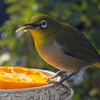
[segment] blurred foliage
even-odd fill
[[[1,58],[3,59],[0,65],[15,66],[24,66],[28,67],[41,68],[51,70],[56,70],[52,67],[51,67],[42,60],[39,56],[34,46],[34,43],[32,38],[29,32],[25,33],[24,35],[19,38],[20,37],[16,37],[15,30],[25,24],[29,22],[29,20],[33,15],[41,13],[47,14],[63,22],[69,23],[70,24],[74,26],[83,32],[85,35],[91,42],[96,48],[98,51],[99,53],[100,51],[100,1],[98,0],[29,0],[31,1],[23,0],[4,0],[5,4],[9,5],[8,6],[6,10],[6,14],[8,14],[9,19],[5,21],[1,28],[0,29],[0,60]],[[100,73],[100,69],[94,68],[96,67],[92,67],[86,70],[87,77],[83,79],[83,82],[76,85],[71,81],[72,87],[75,92],[75,94],[73,98],[73,100],[99,100],[100,98]],[[2,58],[7,58],[8,56],[8,59],[4,59]],[[75,77],[74,80],[76,79]],[[9,56],[10,54],[10,58]]]

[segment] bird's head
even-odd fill
[[[15,32],[17,32],[21,30],[29,30],[31,33],[33,37],[34,38],[43,37],[47,38],[51,38],[55,36],[57,34],[58,34],[60,27],[60,25],[61,23],[53,18],[47,15],[43,14],[40,14],[33,16],[30,21],[30,23],[24,25]]]

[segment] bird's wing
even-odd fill
[[[98,62],[100,62],[100,57],[96,50],[95,49],[87,39],[80,31],[73,27],[72,28],[68,28],[64,30],[62,34],[57,35],[56,38],[55,37],[57,43],[61,45],[61,48],[64,53],[71,56],[81,59],[89,61]],[[68,33],[63,33],[66,32]]]

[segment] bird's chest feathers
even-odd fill
[[[64,60],[62,59],[61,59],[63,55],[62,51],[61,50],[60,45],[57,44],[56,41],[53,41],[51,42],[46,45],[41,49],[37,49],[41,57],[49,64],[53,66],[55,66],[59,63],[57,62],[63,62],[60,60]]]
[[[61,70],[68,71],[66,70],[71,71],[75,72],[78,71],[85,66],[89,65],[87,64],[89,63],[80,59],[75,58],[65,54],[63,52],[61,49],[62,47],[55,41],[51,41],[53,42],[48,43],[46,47],[46,44],[42,49],[38,49],[37,47],[37,49],[41,57],[49,64]]]
[[[53,62],[51,61],[60,55],[58,54],[62,51],[60,51],[60,47],[58,45],[55,41],[51,41],[53,42],[50,42],[46,44],[43,44],[45,45],[41,48],[43,49],[38,49],[37,47],[37,49],[40,55],[44,60],[48,62]]]

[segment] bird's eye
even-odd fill
[[[46,20],[42,20],[40,24],[41,29],[42,28],[46,28],[47,26],[47,21]]]

